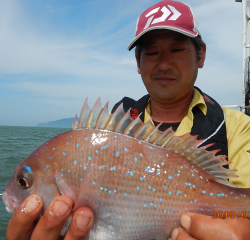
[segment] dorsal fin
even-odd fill
[[[151,120],[144,124],[140,119],[140,114],[134,121],[130,116],[130,108],[125,114],[122,103],[119,106],[113,114],[108,114],[108,102],[102,110],[100,98],[99,98],[91,111],[89,107],[86,98],[78,123],[77,121],[77,116],[72,124],[72,129],[75,130],[78,128],[93,128],[111,131],[123,134],[150,143],[174,152],[185,158],[201,169],[214,177],[215,181],[233,187],[237,187],[228,182],[226,179],[239,177],[235,175],[235,170],[226,169],[221,166],[227,165],[231,162],[226,161],[226,156],[219,155],[215,155],[219,150],[209,151],[205,150],[213,144],[209,144],[205,146],[197,148],[204,140],[197,140],[197,136],[193,136],[188,133],[182,136],[175,136],[175,132],[170,128],[163,132],[158,130],[159,125],[154,127]]]
[[[90,113],[89,114],[85,124],[85,128],[91,128],[96,125],[96,122],[99,115],[102,109],[101,106],[101,101],[100,97],[99,97]]]
[[[80,116],[78,125],[78,129],[79,127],[80,129],[84,127],[87,119],[89,115],[90,111],[90,109],[87,102],[88,100],[88,98],[86,98],[86,99],[83,106]]]

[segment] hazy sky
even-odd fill
[[[111,109],[113,105],[123,97],[127,96],[138,99],[147,93],[137,72],[134,56],[134,51],[129,52],[126,47],[134,37],[136,21],[140,13],[159,1],[153,0],[57,0],[0,0],[0,125],[33,126],[39,123],[71,117],[80,112],[84,100],[88,96],[90,108],[100,95],[103,104],[109,100]],[[242,3],[235,2],[235,0],[186,0],[185,2],[193,8],[199,23],[201,34],[207,45],[207,56],[204,68],[200,70],[196,85],[223,105],[228,104],[242,104]]]

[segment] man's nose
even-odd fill
[[[166,71],[173,68],[173,59],[172,59],[170,54],[162,52],[159,57],[159,61],[158,66],[159,70],[164,71]]]

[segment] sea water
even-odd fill
[[[3,193],[13,175],[14,170],[17,165],[23,160],[33,151],[39,146],[46,141],[60,133],[67,131],[71,129],[59,128],[48,128],[26,127],[0,126],[0,194]],[[6,231],[9,219],[13,215],[7,212],[4,204],[0,195],[0,240],[6,239]]]

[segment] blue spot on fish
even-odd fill
[[[38,153],[35,154],[38,155]]]
[[[115,135],[115,138],[117,138],[117,135]]]
[[[60,170],[63,171],[63,168]]]
[[[152,187],[150,186],[147,187],[150,189],[152,189]]]
[[[63,174],[60,175],[63,176]]]
[[[116,157],[119,157],[119,151],[116,152]]]
[[[116,191],[118,190],[114,189],[114,193],[118,192]]]
[[[44,170],[44,172],[48,169],[49,165],[47,165]]]
[[[151,146],[148,148],[153,149]]]
[[[193,188],[196,188],[195,184],[194,186],[193,184]]]
[[[109,193],[112,193],[111,189],[110,191],[109,189]]]
[[[75,159],[74,164],[77,164],[77,161]]]
[[[142,177],[140,177],[140,180],[143,181],[145,179]]]
[[[84,166],[84,170],[88,169],[87,168],[87,166]]]
[[[32,169],[28,166],[24,166],[24,167],[28,172],[32,172]]]
[[[102,169],[106,166],[103,165],[98,167],[100,168],[98,169]]]
[[[127,193],[124,193],[124,196],[127,196]]]
[[[138,154],[142,157],[143,157],[143,154],[142,153]]]
[[[168,176],[168,179],[172,180],[172,176]]]
[[[88,140],[87,136],[84,140]]]
[[[70,172],[70,170],[67,171]]]
[[[124,151],[128,151],[128,149],[126,148],[124,148]]]
[[[137,158],[134,158],[134,161],[137,162]]]
[[[137,190],[141,189],[139,188],[141,187],[137,186]]]
[[[212,196],[215,194],[211,193],[209,194]]]
[[[67,153],[63,152],[63,155],[66,156],[66,154]]]
[[[134,176],[134,173],[132,171],[128,171],[128,173],[132,176]]]
[[[207,191],[202,191],[203,194],[207,193],[205,192]]]
[[[170,156],[168,155],[170,154],[166,154],[166,157]]]
[[[154,192],[156,192],[156,189],[153,189]]]
[[[77,148],[79,148],[79,143],[77,143]]]
[[[181,194],[181,191],[178,191],[177,194],[177,196]]]
[[[144,203],[144,207],[147,207],[146,203],[145,205]]]
[[[164,189],[167,189],[167,186],[163,185]]]
[[[111,171],[115,171],[116,169],[116,167],[111,167],[110,169]]]
[[[80,181],[84,180],[82,179],[81,177]]]
[[[162,201],[162,199],[159,200]]]
[[[140,212],[138,211],[140,210],[136,210],[136,213]]]
[[[170,195],[172,195],[172,192],[169,192]]]
[[[53,159],[53,157],[50,158]]]
[[[92,158],[90,157],[88,157],[88,160],[92,160]]]
[[[68,141],[67,144],[68,145],[69,145]]]
[[[177,176],[179,177],[180,175],[178,172]]]
[[[184,197],[187,197],[186,193],[185,195],[184,193]]]
[[[191,205],[193,202],[194,201],[190,201]]]
[[[163,166],[166,164],[163,162],[160,164]]]
[[[55,148],[52,149],[55,150]]]
[[[94,151],[97,153],[98,153],[98,150]]]

